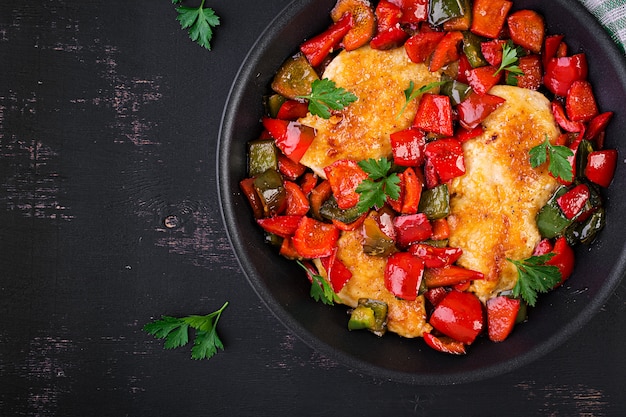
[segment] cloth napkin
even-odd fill
[[[626,0],[580,0],[583,5],[597,18],[600,23],[607,31],[623,52],[625,52],[626,38]]]

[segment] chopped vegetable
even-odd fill
[[[367,329],[378,336],[382,336],[386,331],[386,326],[388,309],[388,305],[381,301],[362,298],[358,300],[358,305],[350,313],[350,318],[348,322],[348,326],[349,330]]]
[[[159,339],[165,339],[165,349],[171,349],[187,345],[189,340],[188,331],[189,327],[195,329],[196,333],[191,355],[192,359],[209,359],[215,355],[219,349],[224,349],[223,344],[217,332],[217,325],[222,313],[228,305],[226,301],[220,309],[207,315],[192,315],[179,318],[168,316],[163,316],[159,319],[145,325],[143,330]]]
[[[315,67],[319,66],[330,53],[338,46],[345,35],[349,32],[353,25],[352,17],[350,13],[346,13],[337,21],[332,24],[326,31],[321,33],[307,41],[303,43],[300,47],[301,52],[305,55],[311,66]]]
[[[488,300],[486,304],[487,310],[487,326],[489,339],[494,342],[502,342],[507,338],[513,329],[520,309],[521,301],[518,299],[505,296],[498,296]]]
[[[483,329],[484,325],[483,308],[479,299],[472,293],[453,290],[448,293],[437,305],[432,313],[429,321],[432,326],[439,331],[455,340],[468,345],[472,344],[478,335]]]

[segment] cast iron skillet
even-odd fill
[[[269,90],[269,83],[284,59],[294,53],[302,41],[320,32],[330,24],[329,11],[337,0],[294,0],[270,24],[245,58],[234,82],[224,113],[218,142],[217,163],[218,191],[226,230],[241,267],[255,291],[282,323],[309,345],[348,367],[385,379],[416,384],[456,384],[486,378],[510,371],[530,362],[553,349],[582,328],[600,308],[620,282],[626,266],[626,222],[619,218],[626,210],[626,194],[619,191],[626,188],[624,165],[620,163],[606,200],[607,225],[592,247],[576,247],[577,263],[575,272],[562,288],[541,296],[536,307],[529,311],[529,322],[517,326],[505,343],[491,343],[484,337],[478,339],[463,357],[441,354],[427,347],[421,339],[403,339],[391,333],[379,338],[365,331],[348,332],[346,306],[329,307],[313,301],[309,294],[310,286],[299,266],[279,256],[276,249],[264,243],[262,231],[254,222],[247,202],[239,190],[238,182],[246,176],[246,142],[257,137],[261,130],[259,121],[263,113],[262,98]],[[594,18],[575,0],[515,0],[514,9],[531,8],[545,15],[549,34],[564,34],[571,52],[585,52],[588,58],[590,77],[601,111],[614,110],[615,115],[607,131],[606,147],[617,148],[621,155],[626,155],[621,137],[626,128],[624,105],[626,98],[626,72],[624,58]]]

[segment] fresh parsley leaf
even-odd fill
[[[530,149],[529,153],[531,166],[535,168],[543,164],[549,159],[549,164],[548,168],[550,173],[556,178],[560,178],[566,182],[570,182],[573,177],[573,169],[571,164],[568,159],[574,155],[573,151],[566,146],[558,145],[551,145],[547,136],[544,142]]]
[[[361,182],[355,191],[360,194],[360,198],[357,207],[362,214],[374,206],[381,207],[385,204],[387,197],[394,199],[398,199],[400,194],[400,179],[396,173],[389,174],[391,167],[391,163],[388,159],[384,158],[376,160],[370,158],[357,163],[368,174],[368,178]]]
[[[207,315],[194,315],[178,318],[170,316],[163,316],[159,319],[146,324],[143,328],[143,330],[159,339],[165,339],[164,349],[170,349],[177,348],[185,345],[189,342],[188,333],[189,326],[197,331],[191,353],[192,359],[210,359],[220,349],[224,350],[224,346],[217,333],[217,324],[222,313],[229,303],[226,301],[220,309]]]
[[[182,29],[189,29],[188,32],[190,38],[204,48],[211,50],[210,42],[213,36],[213,32],[212,28],[219,26],[220,22],[219,18],[215,13],[213,9],[204,6],[206,0],[202,0],[198,7],[178,6],[176,10],[178,14],[177,19],[180,23]],[[172,0],[172,4],[180,4],[182,0]]]
[[[324,304],[333,306],[335,302],[339,302],[340,300],[328,282],[320,275],[314,273],[302,263],[299,261],[296,262],[305,270],[307,274],[311,279],[311,283],[310,296],[316,301],[320,301]]]
[[[299,96],[297,97],[309,100],[308,109],[312,114],[316,115],[325,119],[329,119],[331,115],[331,110],[341,110],[357,100],[357,96],[341,87],[337,87],[334,81],[326,78],[313,81],[311,85],[311,92],[309,95]]]
[[[503,55],[502,60],[500,66],[493,75],[495,76],[502,71],[507,71],[513,74],[519,75],[523,75],[523,72],[519,66],[519,58],[525,53],[521,47],[515,47],[513,43],[510,40],[503,44]]]
[[[545,264],[555,255],[552,253],[539,256],[532,256],[524,260],[518,260],[506,259],[517,267],[518,275],[518,279],[512,293],[516,297],[520,296],[529,306],[535,306],[537,299],[537,293],[545,293],[554,288],[561,281],[561,275],[557,266]]]
[[[408,88],[404,90],[405,102],[397,117],[400,117],[404,112],[409,103],[418,97],[427,92],[444,84],[445,84],[444,80],[430,83],[423,86],[416,90],[414,82],[411,80]]]

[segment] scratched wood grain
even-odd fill
[[[626,361],[623,351],[626,335],[621,329],[626,318],[626,287],[623,283],[596,318],[564,345],[539,360],[508,375],[465,385],[442,387],[409,386],[361,374],[308,347],[272,315],[248,285],[229,246],[222,224],[216,195],[215,148],[220,119],[232,79],[245,54],[268,22],[287,4],[289,0],[210,2],[222,18],[211,53],[200,49],[179,29],[170,0],[42,0],[31,2],[5,0],[0,3],[0,416],[107,416],[284,415],[549,416],[626,416]],[[180,315],[211,312],[228,299],[231,303],[220,321],[220,333],[227,348],[209,361],[191,361],[188,347],[170,351],[140,330],[145,323],[161,314]]]

